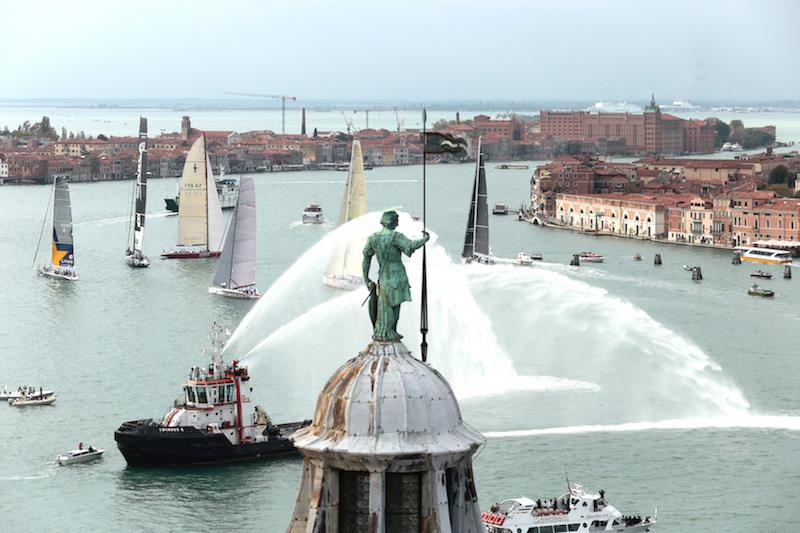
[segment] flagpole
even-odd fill
[[[427,293],[427,274],[426,245],[423,245],[422,268],[421,293],[420,330],[422,338],[421,345],[421,357],[423,362],[427,362],[427,350],[428,346],[426,338],[428,331],[428,316]],[[427,229],[426,220],[426,166],[427,152],[426,111],[423,107],[423,135],[422,139],[423,143],[423,230]]]

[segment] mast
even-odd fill
[[[135,203],[134,226],[132,249],[135,252],[142,252],[145,220],[146,213],[147,179],[147,170],[148,166],[147,151],[147,119],[140,117],[139,138],[139,156],[135,189]]]
[[[209,222],[208,218],[209,212],[209,196],[208,177],[209,165],[205,164],[205,177],[206,187],[205,210],[206,239],[206,248],[211,251]],[[207,152],[206,139],[204,133],[202,137],[203,141],[202,145],[203,147],[203,157],[204,163],[206,163],[208,156]],[[214,191],[216,194],[216,189]]]
[[[54,177],[53,182],[53,186],[50,194],[48,198],[48,202],[46,206],[45,213],[40,231],[39,239],[38,239],[35,253],[32,266],[35,266],[42,240],[44,229],[45,229],[51,202],[53,201],[55,193],[55,185],[58,177]]]

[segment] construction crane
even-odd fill
[[[347,132],[348,136],[351,132],[351,129],[354,133],[355,131],[355,127],[353,124],[352,120],[347,117],[344,112],[345,111],[342,111],[340,112],[347,126]]]
[[[369,129],[369,112],[391,111],[393,109],[387,108],[364,108],[362,109],[354,109],[353,112],[355,114],[361,112],[365,113],[365,125],[366,129]]]
[[[399,115],[398,109],[395,105],[394,110],[394,112],[397,124],[397,132],[401,132],[403,123],[402,122]]]
[[[243,96],[247,97],[281,99],[282,108],[281,106],[282,114],[282,134],[286,134],[285,127],[285,123],[286,103],[287,99],[295,102],[297,98],[295,96],[279,95],[275,95],[252,93],[227,92],[224,94],[230,95]]]

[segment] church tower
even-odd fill
[[[486,531],[481,521],[473,475],[472,456],[485,442],[485,438],[462,420],[459,405],[447,381],[435,369],[412,356],[401,341],[373,341],[365,350],[336,370],[319,395],[312,424],[296,432],[292,438],[303,459],[300,487],[288,533],[476,533]]]
[[[661,152],[661,134],[660,130],[661,126],[661,116],[659,107],[656,103],[652,92],[649,104],[644,109],[645,152],[655,154]]]

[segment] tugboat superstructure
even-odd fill
[[[215,463],[248,460],[297,453],[287,437],[297,429],[306,425],[311,421],[273,425],[265,410],[251,402],[248,371],[235,360],[228,366],[222,362],[221,351],[225,344],[223,338],[224,328],[215,323],[212,329],[212,363],[206,367],[192,367],[183,389],[183,395],[158,423],[151,419],[124,422],[115,433],[115,441],[130,465],[166,466]]]

